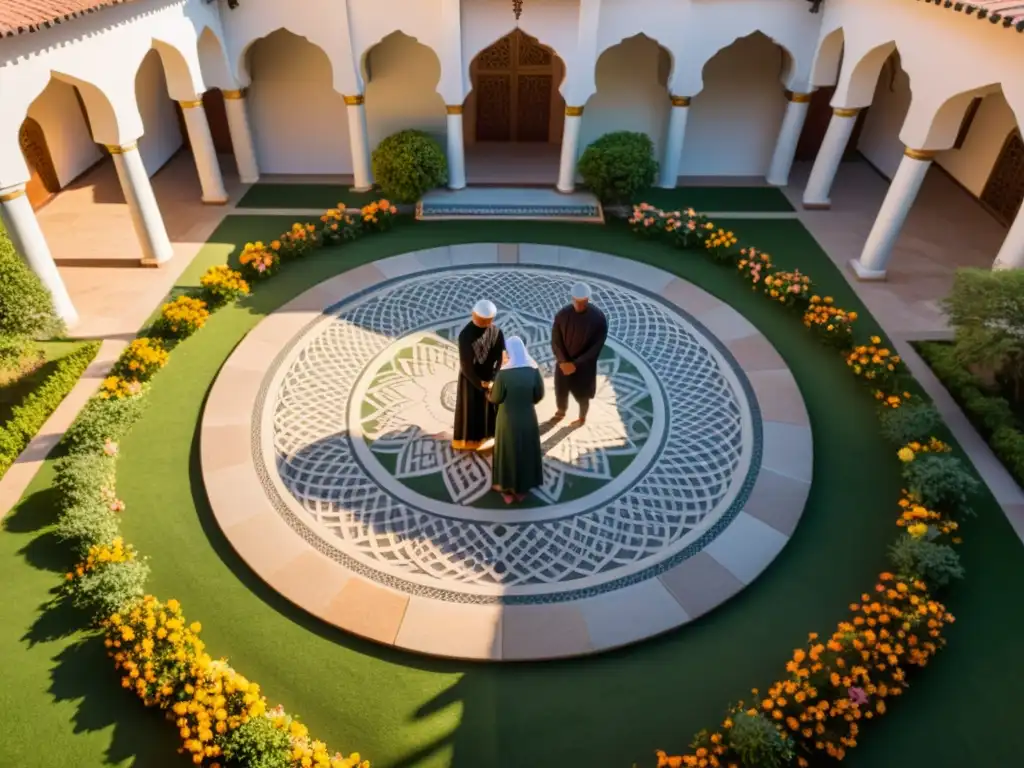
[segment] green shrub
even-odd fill
[[[18,255],[6,233],[0,230],[0,339],[25,338],[48,338],[63,333],[63,324],[56,314],[52,302],[52,298],[39,279]]]
[[[149,575],[149,567],[143,559],[132,559],[122,562],[112,562],[98,565],[84,574],[68,582],[67,590],[75,607],[89,613],[97,624],[117,612],[141,599],[145,593],[145,583]]]
[[[288,733],[277,728],[269,718],[263,716],[250,719],[235,730],[229,732],[222,740],[221,745],[226,765],[242,768],[289,768],[293,764],[290,758],[291,742]]]
[[[584,185],[602,201],[609,203],[623,203],[631,201],[651,187],[658,172],[658,164],[654,157],[654,147],[650,137],[643,133],[620,131],[605,134],[587,147],[578,162],[578,170],[583,179]]]
[[[795,755],[793,741],[781,733],[773,723],[759,713],[753,715],[740,711],[733,719],[733,726],[729,733],[729,743],[739,756],[745,766],[752,768],[779,768],[790,764]]]
[[[960,516],[973,514],[969,505],[970,497],[979,491],[980,485],[959,459],[947,454],[926,454],[918,456],[904,465],[903,476],[909,490],[920,498],[922,504],[927,508]]]
[[[896,445],[901,446],[914,441],[927,441],[941,423],[941,418],[937,410],[932,404],[917,402],[897,408],[883,408],[880,417],[880,427],[882,435],[888,440]]]
[[[110,505],[101,493],[95,499],[84,500],[63,509],[55,529],[55,534],[60,541],[70,545],[82,560],[86,557],[90,547],[111,541],[119,535],[119,522],[115,513],[110,509]]]
[[[60,495],[63,509],[97,503],[103,499],[105,489],[113,491],[116,480],[116,459],[101,452],[67,455],[55,461],[54,487]]]
[[[889,548],[889,559],[897,573],[902,577],[921,579],[933,586],[944,586],[954,579],[962,579],[965,573],[957,553],[951,546],[936,543],[925,538],[916,538],[908,534],[904,534]]]
[[[75,385],[98,351],[99,342],[82,346],[58,361],[52,374],[43,381],[40,386],[28,394],[21,403],[13,408],[10,420],[0,428],[0,477],[4,474]]]
[[[64,435],[63,442],[70,453],[93,452],[102,451],[105,443],[108,439],[116,443],[128,434],[142,413],[145,406],[145,389],[141,394],[130,397],[102,399],[94,397],[88,402],[74,422]]]
[[[386,196],[399,203],[415,203],[428,191],[444,185],[448,180],[447,160],[444,151],[436,141],[424,132],[415,130],[405,130],[390,136],[383,140],[372,153],[372,167],[375,178]]]
[[[955,333],[954,349],[956,357],[962,365],[979,365],[998,373],[1011,382],[1016,397],[1024,396],[1024,273],[1020,270],[959,269],[956,274],[953,288],[944,305]]]

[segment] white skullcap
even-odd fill
[[[481,300],[473,307],[473,314],[483,319],[493,319],[496,315],[497,309],[493,302],[486,300]]]
[[[571,295],[573,299],[589,299],[591,296],[591,290],[589,286],[582,282],[578,282],[572,286]]]

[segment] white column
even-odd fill
[[[347,111],[354,178],[354,191],[362,192],[370,190],[374,183],[371,167],[365,107],[365,98],[363,94],[344,96]]]
[[[447,155],[449,182],[448,187],[453,190],[463,189],[466,185],[465,159],[463,117],[463,105],[447,105]]]
[[[691,98],[684,96],[671,96],[672,107],[670,113],[667,135],[660,170],[659,187],[671,189],[676,187],[678,179]]]
[[[798,144],[804,125],[811,97],[811,93],[795,93],[786,91],[787,104],[782,123],[766,178],[769,184],[781,187],[787,184]]]
[[[201,185],[203,203],[211,205],[226,205],[228,199],[207,116],[202,100],[180,102],[191,149]]]
[[[860,110],[856,108],[835,108],[824,138],[816,156],[803,196],[803,207],[807,209],[826,209],[831,208],[830,191],[856,125]]]
[[[859,278],[863,280],[885,280],[887,266],[903,225],[934,158],[934,151],[907,148],[872,227],[859,258],[850,263]]]
[[[24,184],[0,190],[0,213],[12,244],[51,295],[55,310],[69,328],[78,322],[78,316],[51,254],[49,248],[26,193]]]
[[[260,174],[246,106],[245,92],[239,90],[224,90],[223,94],[228,126],[239,176],[241,181],[249,184],[258,182]]]
[[[1024,268],[1024,206],[1018,213],[1005,238],[993,265],[993,269],[1019,269]]]
[[[579,137],[584,106],[566,106],[560,160],[559,175],[557,185],[557,190],[564,193],[572,193],[575,189],[576,165],[579,152]]]
[[[173,255],[173,250],[146,170],[136,144],[124,146],[108,146],[107,150],[111,153],[114,163],[143,254],[142,263],[146,265],[159,265],[171,259]]]

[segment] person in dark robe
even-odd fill
[[[484,300],[477,303],[473,310],[471,321],[461,331],[458,338],[460,365],[452,446],[456,451],[487,450],[493,443],[495,426],[496,408],[487,398],[487,393],[502,362],[505,345],[502,332],[494,323],[497,310],[492,302]]]
[[[517,336],[507,339],[507,360],[496,376],[488,396],[490,401],[497,406],[497,411],[492,474],[492,488],[501,494],[506,504],[524,500],[529,490],[544,484],[543,455],[536,406],[544,397],[544,383],[536,362],[530,357],[521,338]]]
[[[585,424],[590,402],[596,394],[597,366],[598,360],[607,338],[608,326],[604,313],[590,303],[591,289],[585,283],[576,283],[572,289],[572,303],[559,311],[554,320],[552,331],[552,348],[557,364],[554,378],[557,410],[551,422],[556,423],[565,418],[570,393],[579,405],[579,418],[571,425],[580,426]]]

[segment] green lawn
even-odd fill
[[[691,207],[698,211],[721,212],[792,212],[793,207],[783,193],[776,187],[719,187],[684,186],[673,189],[651,189],[634,202],[646,202],[664,210],[679,210]]]
[[[892,538],[900,480],[892,449],[879,438],[873,405],[834,352],[814,343],[798,320],[698,253],[677,251],[632,237],[621,223],[595,227],[550,223],[403,223],[393,233],[322,251],[260,286],[252,299],[217,313],[202,332],[175,350],[168,368],[155,379],[148,411],[122,447],[118,492],[125,501],[124,535],[150,557],[152,591],[164,598],[180,598],[190,618],[201,620],[213,655],[228,654],[233,664],[337,749],[361,751],[378,768],[623,768],[652,766],[654,749],[684,750],[695,730],[718,722],[725,705],[774,680],[808,631],[829,632],[884,566],[884,548]],[[415,249],[473,241],[551,243],[623,255],[673,271],[732,304],[763,331],[790,365],[807,402],[815,437],[815,479],[804,517],[789,545],[763,577],[722,608],[668,636],[595,658],[538,664],[492,665],[440,661],[380,648],[323,625],[265,587],[234,554],[210,514],[198,462],[198,424],[210,383],[233,348],[263,316],[320,280],[365,262]],[[0,655],[4,660],[0,698],[8,736],[0,746],[0,765],[51,768],[55,761],[78,768],[106,765],[177,766],[174,729],[122,690],[96,639],[73,631],[79,617],[46,606],[69,561],[49,532],[55,515],[51,468],[47,465],[0,534]],[[963,555],[969,578],[948,596],[959,621],[950,630],[950,645],[885,719],[864,729],[863,742],[845,762],[858,768],[943,768],[956,765],[1013,765],[1019,762],[1017,703],[1024,684],[1024,665],[1018,653],[1024,615],[1012,602],[1024,589],[1024,552],[999,508],[986,495],[965,532]],[[785,266],[808,272],[840,305],[862,312],[863,332],[877,328],[842,276],[799,223],[791,220],[721,221]],[[292,223],[289,217],[228,217],[180,280],[191,286],[208,266],[237,255],[237,243],[273,237]]]
[[[0,425],[6,423],[12,415],[12,409],[18,405],[28,394],[51,375],[60,359],[80,348],[89,342],[68,340],[66,341],[49,341],[41,344],[44,362],[38,369],[4,386],[0,386]]]
[[[277,208],[306,209],[332,209],[342,202],[349,208],[359,208],[382,196],[379,190],[372,190],[368,192],[353,192],[349,186],[336,184],[283,184],[262,182],[256,184],[244,194],[236,207],[246,209]]]

